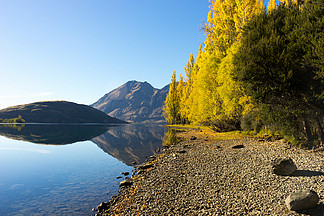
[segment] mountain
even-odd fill
[[[28,123],[127,123],[120,120],[109,116],[102,112],[89,106],[65,101],[46,101],[44,102],[38,102],[29,104],[14,106],[4,109],[0,110],[0,118],[4,119],[15,118],[19,115]]]
[[[117,118],[127,121],[139,123],[147,122],[148,123],[165,123],[165,120],[162,114],[164,110],[162,110],[167,94],[169,90],[169,85],[168,85],[161,89],[156,89],[146,82],[130,81],[117,88],[106,94],[96,102],[90,106],[102,111],[111,116]]]

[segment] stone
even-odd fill
[[[130,175],[129,174],[129,172],[122,172],[119,174],[126,176]]]
[[[244,145],[240,144],[242,145],[237,145],[231,147],[234,149],[244,148]]]
[[[293,193],[289,195],[285,201],[286,205],[289,210],[295,211],[309,209],[315,207],[316,205],[319,201],[319,197],[315,191],[311,190],[304,190],[302,191],[298,191]]]
[[[144,164],[137,167],[138,170],[143,170],[153,167],[153,164]]]
[[[155,157],[157,156],[153,155],[151,156],[150,157],[150,161],[155,160],[157,158]]]
[[[184,150],[180,150],[176,152],[180,153],[186,153],[186,151]]]
[[[107,209],[108,209],[108,202],[103,202],[98,206],[97,207],[98,212],[102,212]]]
[[[190,140],[196,140],[198,138],[194,136],[192,136],[191,135]]]
[[[119,187],[127,187],[132,185],[133,183],[134,182],[130,179],[126,179],[126,180],[120,182]]]
[[[292,174],[295,170],[296,172],[297,168],[296,166],[291,158],[278,158],[272,161],[272,170],[274,174],[286,176]]]
[[[146,172],[143,170],[139,170],[137,174],[140,175],[144,174]]]
[[[121,176],[117,176],[116,179],[121,179],[123,177]]]

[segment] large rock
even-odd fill
[[[108,207],[109,203],[107,202],[103,202],[98,206],[97,207],[98,212],[103,212],[108,209]],[[93,211],[96,211],[96,209],[93,209]]]
[[[239,145],[232,146],[233,149],[237,149],[244,148],[244,145],[241,144]]]
[[[298,191],[289,195],[285,201],[286,204],[289,210],[291,210],[295,211],[307,209],[315,207],[316,205],[319,201],[319,197],[315,191],[309,190],[304,190],[302,191]]]
[[[272,161],[272,169],[273,173],[277,174],[278,175],[284,175],[284,176],[292,174],[297,168],[292,159],[290,158],[278,158]]]

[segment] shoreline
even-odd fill
[[[129,180],[129,186],[120,188],[118,194],[109,201],[98,206],[100,210],[96,215],[236,215],[324,215],[324,152],[298,149],[280,141],[270,142],[244,137],[231,137],[225,140],[217,137],[207,131],[193,129],[179,133],[183,141],[164,149],[162,153],[155,156],[147,163],[152,165],[142,169],[143,165],[137,166],[137,174]],[[298,212],[288,210],[284,203],[285,200],[290,193],[302,189],[312,189],[318,193],[320,200],[315,208]],[[278,157],[291,157],[297,166],[297,173],[290,176],[278,176],[270,172],[270,161]],[[241,146],[242,148],[233,148],[233,146]]]

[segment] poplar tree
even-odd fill
[[[271,14],[271,11],[275,10],[277,8],[276,1],[277,0],[270,0],[268,3],[268,10]]]
[[[185,84],[185,88],[184,97],[182,101],[181,101],[184,105],[184,112],[186,120],[186,123],[189,123],[188,117],[190,114],[190,109],[191,111],[190,104],[191,104],[190,99],[193,96],[191,95],[194,87],[194,83],[195,75],[198,69],[194,59],[193,54],[190,54],[190,57],[188,61],[187,62],[185,69],[184,68],[186,75]]]
[[[199,78],[200,73],[200,69],[198,65],[200,65],[205,55],[204,51],[203,50],[203,46],[201,45],[198,51],[198,55],[195,63],[194,66],[191,71],[190,80],[192,81],[187,81],[191,83],[187,88],[188,92],[188,97],[186,100],[187,112],[187,116],[190,123],[197,124],[199,123],[200,110],[201,110],[199,106],[201,103],[199,102],[202,96],[201,93],[200,89],[198,86],[200,85]]]
[[[188,115],[190,121],[197,123],[202,123],[211,125],[216,130],[230,130],[239,128],[238,120],[246,108],[245,106],[249,104],[248,99],[244,94],[241,84],[232,78],[233,68],[232,58],[240,43],[241,33],[245,24],[250,20],[253,15],[261,12],[263,7],[263,1],[255,0],[241,1],[243,0],[221,0],[217,1],[213,1],[208,16],[208,22],[205,26],[206,39],[203,50],[199,52],[199,62],[197,61],[197,68],[199,68],[195,77],[192,93],[194,99],[190,101],[192,113]]]
[[[177,91],[179,99],[179,122],[177,123],[184,124],[187,122],[186,119],[185,105],[186,107],[185,100],[186,87],[185,85],[182,74],[180,73],[179,77],[179,81],[177,87]]]
[[[233,56],[240,45],[241,33],[247,22],[256,14],[261,13],[263,6],[263,0],[211,0],[210,10],[208,14],[207,23],[204,27],[206,38],[204,45],[200,47],[196,61],[191,54],[185,69],[186,75],[185,84],[179,84],[185,86],[185,93],[179,103],[181,116],[190,122],[196,124],[205,124],[213,126],[215,130],[230,130],[239,128],[238,120],[251,105],[249,98],[244,94],[242,86],[240,82],[233,79]]]
[[[169,124],[176,124],[180,122],[180,99],[177,87],[176,74],[174,70],[173,73],[171,77],[171,83],[170,85],[168,94],[166,98],[164,111],[166,119]]]

